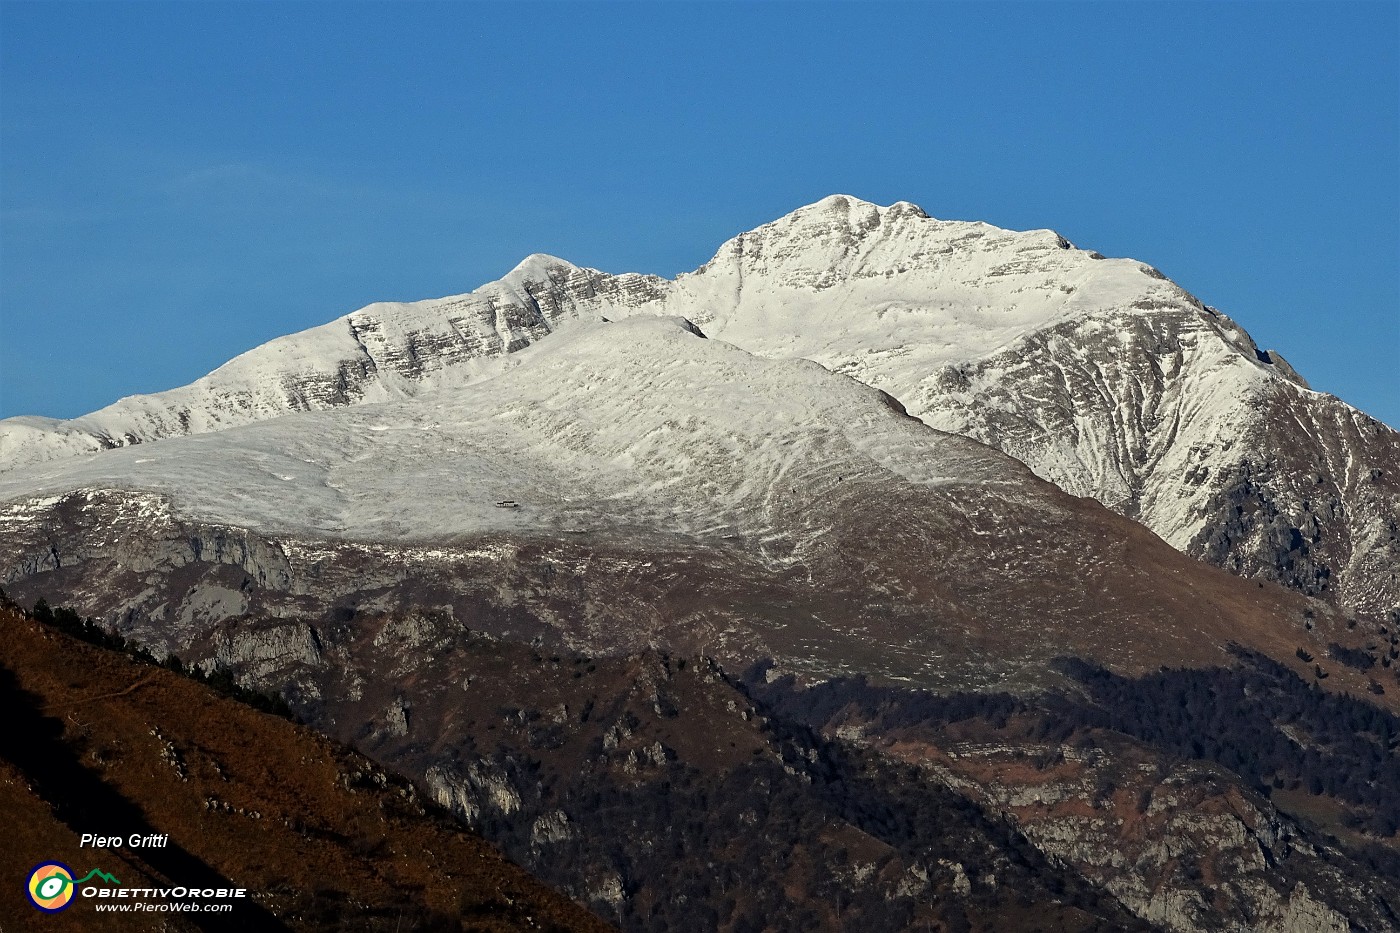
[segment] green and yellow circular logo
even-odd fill
[[[70,906],[75,894],[72,869],[60,862],[45,862],[36,866],[29,875],[27,886],[27,894],[34,906],[40,910],[51,913],[59,912]]]

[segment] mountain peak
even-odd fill
[[[932,219],[923,209],[911,202],[897,201],[886,207],[854,196],[836,193],[797,209],[764,227],[793,225],[802,226],[814,224],[829,228],[834,220],[837,225],[860,230],[871,230],[886,221],[907,217],[922,220]]]
[[[928,218],[928,214],[919,206],[907,201],[897,201],[887,207],[847,194],[836,193],[793,211],[789,216],[824,213],[864,214],[873,211],[883,214],[891,212],[897,215],[909,215],[922,218]]]
[[[519,285],[549,281],[551,277],[560,273],[567,274],[577,271],[581,268],[563,259],[544,253],[534,253],[527,256],[499,281],[511,285]]]

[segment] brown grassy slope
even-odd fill
[[[3,930],[55,929],[527,930],[608,930],[609,926],[505,860],[487,843],[425,807],[409,783],[308,730],[227,699],[184,677],[78,641],[0,608],[0,699],[6,722],[0,734],[0,825],[6,828],[7,844],[0,849],[0,915]],[[114,920],[81,902],[59,915],[41,916],[24,899],[22,881],[34,863],[57,858],[81,873],[98,866],[133,887],[148,882],[246,886],[256,899],[221,924],[184,915],[150,914]],[[79,833],[170,833],[167,849],[103,851],[77,847]]]

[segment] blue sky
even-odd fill
[[[603,269],[674,274],[701,265],[724,239],[836,191],[883,203],[910,199],[938,218],[978,219],[1009,228],[1053,227],[1082,247],[1147,261],[1242,323],[1263,347],[1280,350],[1314,385],[1400,426],[1400,4],[1380,3],[679,4],[25,3],[0,2],[0,415],[74,416],[124,396],[188,383],[242,350],[379,300],[423,298],[471,290],[537,250]]]

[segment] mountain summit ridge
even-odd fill
[[[617,292],[629,298],[621,306],[649,310],[655,299],[677,304],[664,290],[700,280],[733,255],[753,257],[753,245],[781,240],[810,245],[824,236],[853,242],[881,225],[906,219],[927,222],[943,230],[960,230],[973,239],[986,233],[1013,239],[1026,238],[1070,250],[1075,248],[1053,230],[1008,231],[977,221],[940,221],[907,200],[886,207],[836,193],[726,241],[700,269],[670,279],[639,273],[610,274],[543,253],[529,254],[501,278],[464,293],[414,301],[378,301],[317,326],[268,341],[237,356],[184,387],[127,397],[96,411],[69,420],[24,416],[0,420],[0,472],[31,462],[87,453],[189,433],[202,433],[293,411],[406,397],[432,372],[517,349],[536,337],[530,331],[549,321],[545,307],[534,307],[546,320],[530,321],[506,317],[495,322],[500,340],[492,342],[461,327],[453,312],[475,299],[492,309],[539,304],[541,297],[563,284],[586,294],[574,298],[575,307],[550,307],[559,317],[596,310]],[[835,276],[829,261],[797,263],[802,276]],[[617,285],[601,295],[587,295],[602,282]],[[459,345],[440,339],[444,322]],[[1110,260],[1134,264],[1158,279],[1161,274],[1132,260]],[[700,322],[718,315],[712,310],[696,315]],[[905,274],[909,268],[883,270]],[[1251,352],[1259,352],[1244,334]],[[705,301],[709,295],[687,295]]]

